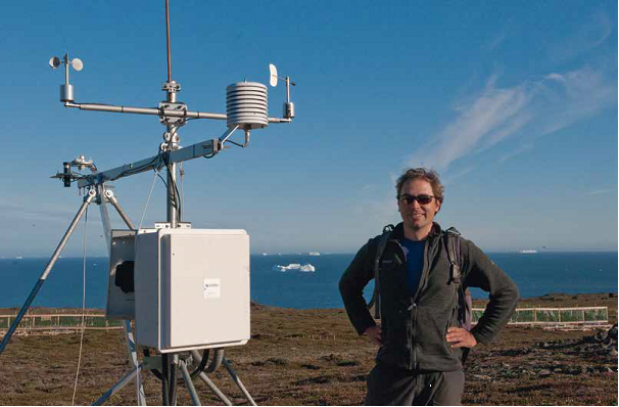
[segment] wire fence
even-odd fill
[[[508,324],[513,325],[561,325],[565,324],[572,325],[606,325],[609,320],[608,307],[582,307],[580,308],[521,308],[516,310]],[[38,315],[33,314],[24,316],[16,331],[72,331],[80,328],[82,323],[82,314],[62,314]],[[90,314],[85,316],[86,329],[100,330],[123,329],[122,320],[108,320],[104,314]],[[0,332],[8,330],[17,315],[0,315]],[[477,323],[485,310],[481,308],[472,308],[473,323]]]
[[[572,324],[593,325],[598,324],[603,325],[608,324],[609,316],[608,311],[608,307],[582,307],[578,308],[523,308],[517,309],[508,323],[514,325],[545,325]],[[477,308],[473,308],[473,323],[477,322],[483,313],[485,309]]]
[[[17,327],[17,331],[35,331],[56,330],[60,331],[65,330],[75,330],[81,328],[82,324],[82,314],[64,314],[42,315],[30,314],[32,315],[25,315]],[[97,329],[101,330],[122,329],[122,321],[118,320],[110,320],[106,319],[105,315],[85,315],[85,321],[86,329]],[[0,331],[7,330],[16,318],[16,315],[0,315]]]

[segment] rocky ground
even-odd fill
[[[475,347],[466,364],[467,384],[463,402],[472,405],[617,405],[618,384],[617,371],[617,297],[606,294],[570,296],[556,294],[522,301],[521,306],[609,306],[611,322],[615,324],[611,329],[583,331],[554,331],[538,328],[508,327],[492,345]],[[246,346],[227,349],[226,356],[259,405],[359,405],[363,402],[366,376],[373,364],[376,348],[354,333],[343,310],[294,310],[252,305],[252,340]],[[0,360],[0,405],[55,405],[71,403],[79,348],[79,334],[52,335],[33,335],[14,338]],[[121,331],[87,331],[75,404],[89,404],[114,384],[127,371],[126,350]],[[242,395],[223,368],[208,376],[237,404],[247,404]],[[160,405],[160,383],[150,374],[146,374],[144,382],[149,404]],[[128,386],[109,402],[118,405],[135,405],[135,393],[132,386]],[[203,404],[222,404],[202,382],[195,382]],[[192,404],[182,384],[179,388],[179,404]],[[476,306],[483,306],[483,301],[476,301]]]

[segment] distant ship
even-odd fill
[[[302,265],[298,263],[290,263],[290,264],[286,266],[278,265],[273,266],[273,270],[276,271],[285,272],[289,271],[308,272],[315,272],[316,269],[313,265],[309,264],[310,263]]]
[[[309,256],[320,256],[320,252],[309,252]]]
[[[534,254],[538,253],[538,251],[534,249],[522,249],[524,250],[519,250],[519,253],[522,254]]]

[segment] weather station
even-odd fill
[[[134,382],[138,405],[147,405],[141,378],[144,371],[151,371],[162,383],[162,405],[175,405],[177,400],[177,382],[179,373],[194,404],[201,405],[192,380],[199,377],[226,405],[233,405],[207,375],[223,365],[250,404],[257,405],[225,357],[224,347],[245,345],[250,338],[250,239],[246,231],[239,229],[194,229],[182,216],[182,199],[177,182],[180,163],[197,158],[212,158],[234,147],[246,148],[249,144],[251,133],[275,123],[291,123],[295,116],[295,108],[290,98],[290,87],[296,84],[288,77],[279,77],[275,65],[269,65],[269,84],[274,87],[281,81],[285,82],[286,94],[282,117],[268,117],[268,87],[260,83],[243,81],[228,86],[226,90],[226,113],[213,113],[189,110],[187,105],[177,99],[182,86],[172,78],[169,0],[165,0],[167,61],[167,81],[161,86],[167,97],[155,107],[138,107],[76,102],[74,85],[70,84],[70,71],[81,72],[84,68],[83,62],[66,54],[61,58],[54,55],[48,63],[53,70],[64,68],[65,81],[60,87],[60,100],[65,107],[79,110],[157,116],[165,129],[156,155],[103,171],[84,156],[63,163],[63,171],[51,176],[62,181],[65,188],[74,185],[85,192],[82,203],[35,285],[0,344],[0,356],[49,275],[69,238],[92,203],[99,205],[109,254],[106,318],[123,321],[131,369],[111,388],[92,404],[101,405],[130,382]],[[136,226],[122,208],[109,183],[147,171],[153,171],[155,180],[159,176],[166,185],[166,221],[148,227]],[[187,146],[180,145],[180,128],[197,119],[226,121],[226,128],[221,136]],[[111,229],[107,204],[113,207],[128,228],[121,230]],[[233,140],[234,134],[242,134],[241,139]]]

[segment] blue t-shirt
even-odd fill
[[[410,295],[414,296],[417,291],[420,281],[423,269],[424,260],[425,240],[417,241],[410,240],[406,238],[402,238],[401,243],[404,249],[406,257],[407,271],[406,281],[408,290]]]

